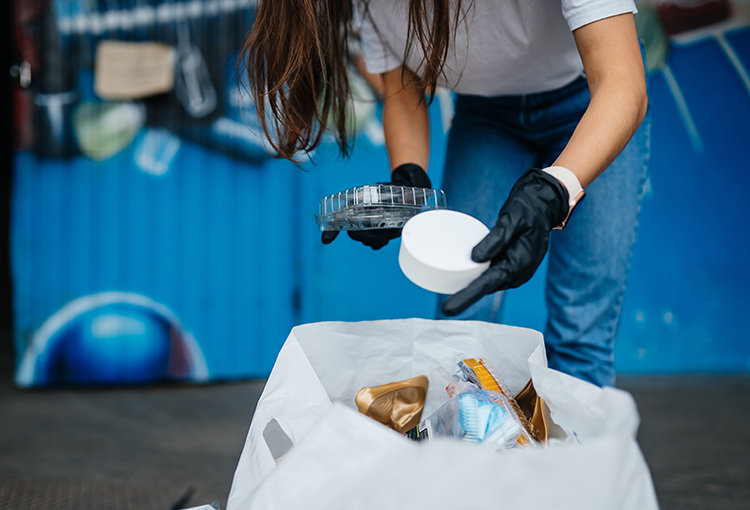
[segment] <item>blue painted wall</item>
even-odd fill
[[[433,318],[437,296],[412,285],[397,267],[398,240],[376,252],[342,236],[329,246],[322,246],[314,219],[320,197],[356,185],[387,180],[388,166],[378,114],[364,123],[351,159],[341,160],[333,143],[325,142],[303,169],[269,158],[254,135],[243,127],[253,114],[242,116],[234,91],[233,49],[223,48],[219,67],[222,109],[206,122],[193,122],[175,113],[149,120],[121,150],[98,162],[73,147],[65,157],[51,157],[38,147],[17,153],[13,194],[11,239],[16,343],[21,375],[29,355],[38,356],[44,342],[75,350],[95,340],[102,359],[133,359],[129,350],[143,353],[144,372],[136,377],[114,377],[122,367],[112,366],[108,376],[18,380],[20,384],[144,382],[166,378],[196,380],[265,377],[270,371],[278,351],[294,324],[328,320],[350,321],[412,317]],[[620,372],[750,372],[750,350],[744,319],[750,304],[746,219],[750,216],[749,175],[745,170],[750,139],[750,84],[745,80],[750,63],[750,28],[738,28],[718,39],[712,35],[671,42],[667,62],[649,75],[653,134],[651,176],[617,344],[617,366]],[[543,330],[546,316],[543,299],[544,265],[528,285],[507,293],[505,322]],[[432,130],[430,176],[435,187],[440,184],[449,104],[438,99],[430,106]],[[165,352],[192,353],[207,370],[181,370]],[[76,86],[81,100],[94,100],[90,71],[82,69]],[[144,155],[163,159],[163,165],[144,163]],[[127,301],[112,305],[113,296]],[[109,320],[121,309],[122,319]],[[737,59],[728,58],[727,44]],[[147,342],[166,342],[158,348]]]
[[[105,162],[94,163],[82,156],[66,162],[41,161],[26,153],[17,157],[13,209],[12,247],[16,333],[19,355],[25,351],[27,340],[44,321],[73,299],[114,290],[145,295],[172,310],[200,344],[212,378],[260,377],[267,374],[294,321],[294,243],[288,227],[296,221],[294,210],[277,199],[288,195],[298,171],[283,165],[245,166],[220,154],[206,154],[203,149],[183,140],[170,173],[156,177],[135,169],[132,159],[137,144]]]
[[[745,219],[750,217],[750,174],[746,171],[750,142],[750,90],[714,37],[683,46],[673,46],[668,65],[683,95],[696,129],[696,137],[692,143],[663,71],[651,74],[651,92],[654,126],[651,190],[644,205],[643,218],[626,306],[623,313],[618,354],[618,366],[625,371],[650,372],[711,371],[726,372],[750,371],[750,343],[745,322],[750,306],[750,270],[747,263],[750,252],[750,239],[746,232]],[[750,70],[750,29],[731,31],[726,37],[746,68]]]

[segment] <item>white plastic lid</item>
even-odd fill
[[[425,212],[412,217],[403,227],[399,261],[400,266],[405,275],[415,284],[430,291],[443,294],[453,294],[465,288],[489,267],[490,262],[476,263],[471,258],[472,249],[489,233],[489,229],[480,221],[466,214],[448,210],[435,210]]]

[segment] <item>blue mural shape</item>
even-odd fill
[[[190,381],[206,381],[209,375],[204,356],[193,336],[183,329],[178,318],[166,307],[141,295],[119,292],[106,292],[100,294],[79,298],[67,304],[43,323],[30,340],[16,374],[16,383],[20,386],[70,384],[141,384],[167,380]]]

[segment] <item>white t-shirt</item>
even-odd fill
[[[636,11],[634,0],[508,0],[463,0],[464,20],[460,23],[439,84],[462,94],[488,96],[535,93],[557,89],[569,83],[582,74],[583,68],[571,31],[589,23],[615,15]],[[363,0],[355,0],[355,22],[360,30],[367,68],[371,73],[381,73],[393,70],[404,63],[408,20],[408,0],[369,0],[368,16],[364,13]],[[416,40],[405,65],[419,75],[424,57],[419,44]]]

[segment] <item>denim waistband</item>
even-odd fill
[[[535,109],[546,108],[558,103],[562,102],[569,98],[578,94],[583,90],[588,88],[588,84],[584,75],[581,75],[568,84],[558,89],[536,93],[516,95],[484,96],[461,94],[457,94],[456,100],[457,106],[461,103],[466,106],[489,107],[500,108],[514,110],[523,108],[528,109]]]
[[[547,143],[555,137],[568,137],[573,131],[588,107],[590,100],[590,95],[587,82],[583,75],[563,87],[550,91],[521,95],[510,95],[490,97],[463,95],[456,96],[454,125],[474,124],[497,128],[535,143]]]

